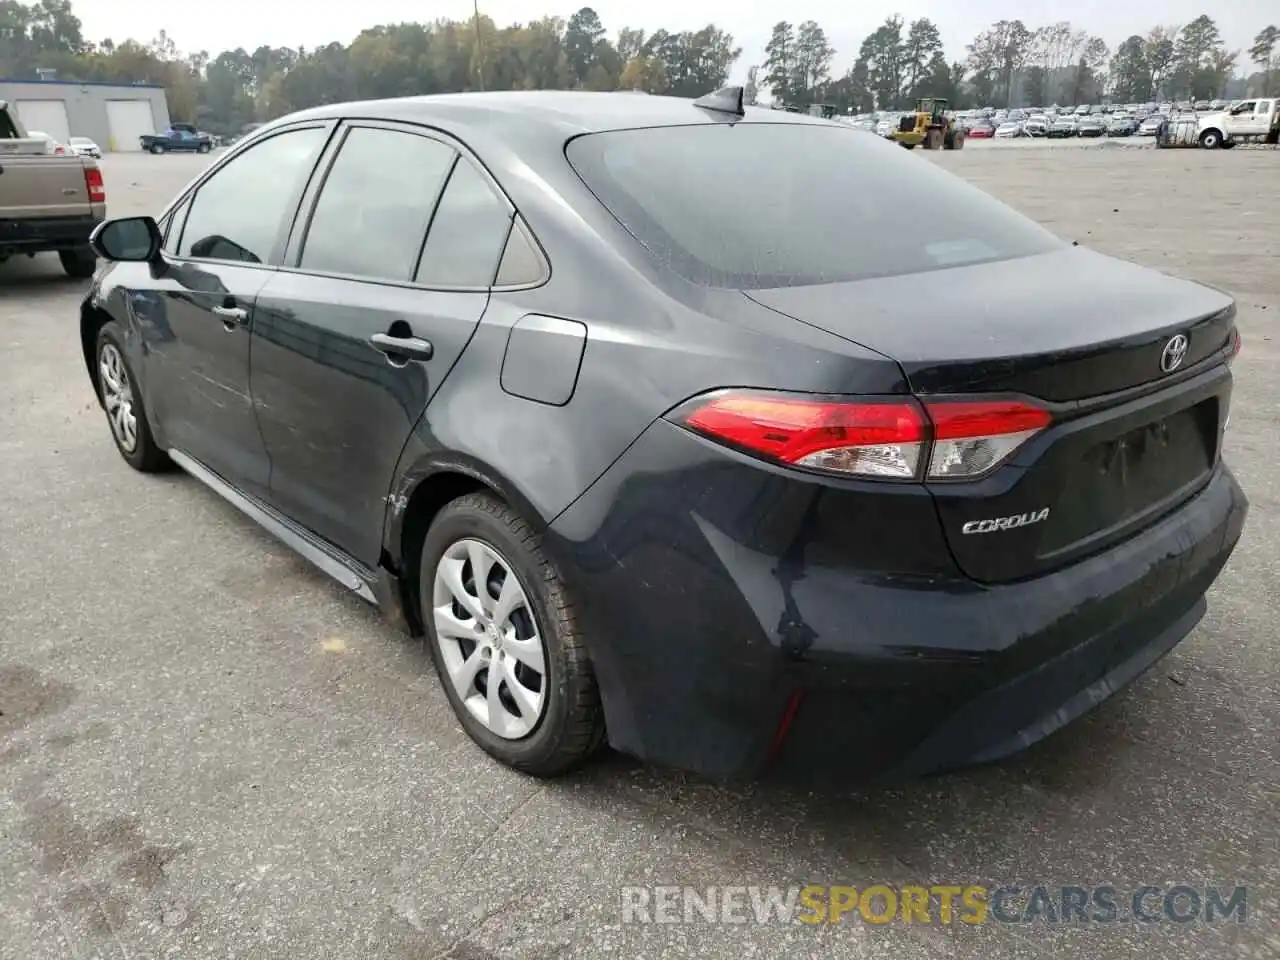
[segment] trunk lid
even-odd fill
[[[1218,461],[1221,435],[1229,404],[1231,377],[1224,358],[1234,335],[1234,306],[1228,295],[1075,247],[1059,252],[1018,260],[854,283],[751,291],[747,296],[774,310],[882,353],[900,363],[912,392],[923,399],[962,395],[1015,395],[1036,400],[1052,412],[1055,421],[989,474],[970,480],[931,481],[929,485],[947,541],[960,568],[980,582],[1003,582],[1034,576],[1115,544],[1173,509],[1204,485]],[[1171,369],[1161,363],[1172,338],[1186,336],[1182,359]]]
[[[1180,369],[1187,369],[1223,348],[1232,326],[1229,297],[1212,289],[1077,247],[1058,252],[1015,260],[858,282],[754,291],[747,295],[765,306],[858,343],[897,360],[916,393],[1016,392],[1056,403],[1083,400],[1162,380],[1160,354],[1174,333],[1187,333],[1191,342]]]

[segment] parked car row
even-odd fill
[[[1014,139],[1023,137],[1057,139],[1077,137],[1086,138],[1117,137],[1155,137],[1161,125],[1169,116],[1161,113],[1149,114],[1141,113],[1131,114],[1126,111],[1081,114],[1074,111],[1058,113],[1046,111],[1022,117],[1010,116],[1002,121],[982,115],[958,118],[970,138]]]

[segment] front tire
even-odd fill
[[[567,772],[589,758],[604,742],[604,724],[597,686],[571,597],[539,535],[509,506],[488,493],[467,495],[449,504],[437,515],[424,540],[419,563],[419,601],[429,649],[450,704],[468,735],[486,752],[508,766],[537,777],[551,777]]]
[[[136,470],[146,473],[158,472],[168,467],[170,458],[156,445],[150,429],[138,382],[126,358],[123,332],[116,322],[110,321],[99,330],[95,351],[98,392],[116,447],[126,462]]]
[[[64,271],[69,277],[77,279],[88,279],[93,276],[97,266],[97,258],[90,249],[61,250],[57,252]]]

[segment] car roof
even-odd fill
[[[505,91],[456,93],[354,102],[312,108],[280,119],[282,123],[308,119],[356,118],[389,120],[451,128],[470,128],[490,136],[562,141],[574,135],[611,130],[721,122],[752,122],[825,125],[833,122],[812,116],[758,107],[747,107],[742,117],[697,107],[691,99],[624,92],[552,91]]]

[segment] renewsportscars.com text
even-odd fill
[[[847,885],[682,887],[678,886],[628,886],[621,888],[621,910],[623,923],[687,924],[692,923],[794,923],[815,925],[857,922],[872,924],[910,923],[979,925],[993,922],[1007,924],[1053,923],[1110,925],[1115,923],[1166,924],[1246,922],[1248,915],[1248,888],[1149,884],[1132,887],[1071,885],[1019,887],[966,884],[919,886],[894,886],[875,884],[861,888]]]

